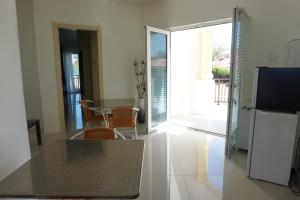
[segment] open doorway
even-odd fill
[[[67,133],[71,134],[77,132],[82,129],[85,125],[83,114],[81,109],[80,102],[83,99],[97,100],[101,99],[103,88],[101,77],[102,71],[102,67],[99,56],[100,55],[99,31],[97,27],[93,27],[69,25],[54,24],[56,52],[57,72],[57,80],[58,86],[60,111],[61,113],[60,118],[62,130],[67,130]]]
[[[182,30],[171,32],[171,112],[171,122],[176,124],[222,135],[226,134],[227,115],[229,88],[230,86],[230,69],[231,41],[232,23],[222,24]]]

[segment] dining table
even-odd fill
[[[120,99],[106,99],[91,101],[87,103],[87,107],[92,110],[99,112],[108,111],[115,107],[136,107],[137,105],[137,103],[135,99],[131,98],[124,98]]]
[[[114,107],[137,107],[137,102],[135,99],[131,98],[122,98],[118,99],[108,99],[96,100],[87,102],[87,108],[93,111],[98,114],[102,115],[105,121],[106,126],[108,126],[108,116],[111,112]]]
[[[38,154],[25,163],[14,172],[0,182],[0,198],[24,198],[47,199],[134,199],[139,196],[140,190],[144,148],[144,140],[139,140],[58,140],[45,148]]]

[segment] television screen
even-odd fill
[[[258,84],[257,89],[256,109],[272,111],[293,112],[300,111],[300,68],[269,68],[259,68]]]

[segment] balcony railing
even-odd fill
[[[228,101],[229,85],[230,79],[228,78],[214,78],[215,82],[215,95],[214,102],[218,104],[216,105],[220,105],[220,103],[228,103]]]
[[[81,76],[77,75],[72,76],[74,77],[74,83],[76,92],[80,91],[80,77]]]

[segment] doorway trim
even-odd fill
[[[74,30],[95,31],[96,31],[96,35],[98,55],[97,57],[99,74],[99,89],[100,99],[103,99],[104,95],[103,84],[103,72],[102,51],[102,36],[101,27],[99,26],[84,25],[74,24],[61,23],[57,22],[52,22],[53,36],[54,53],[55,57],[56,79],[57,88],[58,100],[59,110],[60,130],[63,131],[65,130],[65,111],[64,104],[63,89],[61,71],[62,64],[61,61],[60,43],[59,40],[59,28],[62,28]]]
[[[181,31],[185,31],[202,28],[215,26],[220,25],[229,24],[230,22],[233,26],[233,18],[223,18],[225,19],[220,19],[211,21],[203,22],[192,24],[178,26],[170,27],[166,30],[170,31],[170,40],[172,40],[172,33],[174,32]],[[195,131],[204,132],[207,134],[214,135],[225,138],[227,134],[228,124],[228,118],[226,118],[226,126],[225,133],[223,134],[218,133],[210,131],[192,127],[176,124],[177,125],[190,129]],[[170,97],[170,122],[171,124],[175,124],[176,123],[172,123],[172,100]],[[171,66],[170,68],[172,72],[172,51],[170,48],[170,61]],[[170,76],[170,83],[172,78],[172,73]],[[231,75],[231,67],[230,65],[230,77]],[[170,92],[172,92],[171,86],[170,86]],[[230,95],[228,90],[228,97]],[[227,116],[229,111],[227,109]],[[228,105],[229,103],[229,98],[228,100]],[[233,36],[233,31],[232,34]]]
[[[171,32],[187,30],[206,27],[212,26],[225,24],[230,23],[232,23],[232,18],[226,18],[224,19],[216,20],[212,21],[204,22],[193,24],[179,26],[171,27],[166,30],[169,30]]]

